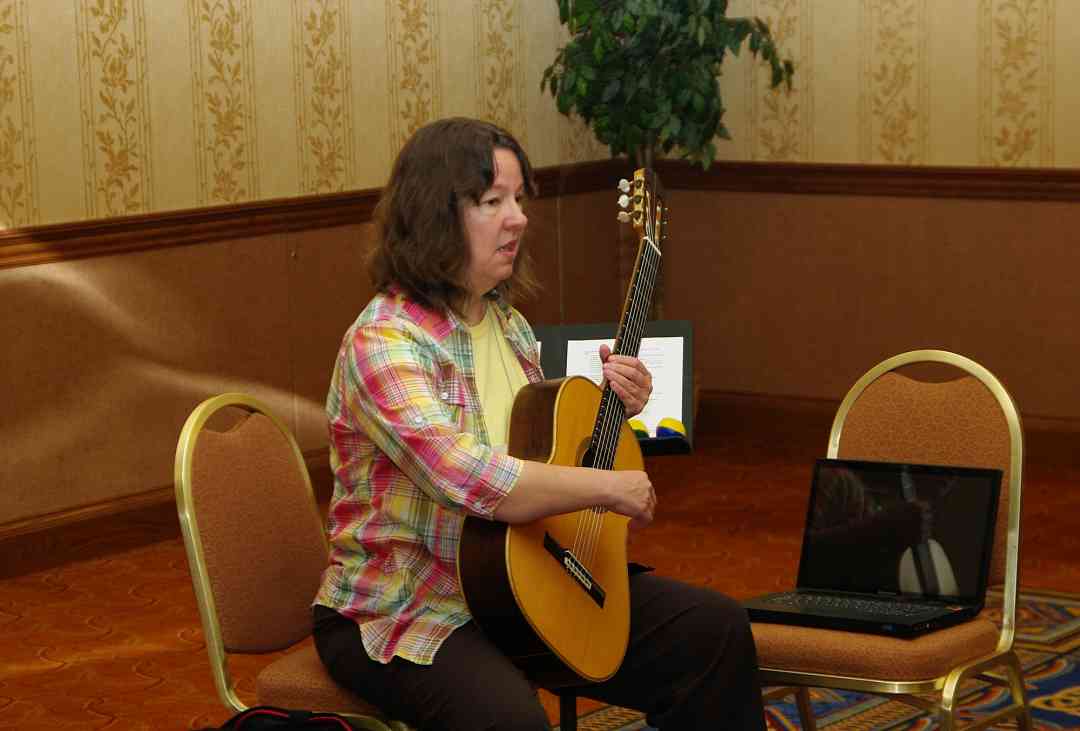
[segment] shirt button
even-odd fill
[[[413,419],[413,423],[417,425],[418,425],[422,424],[424,420],[422,417],[418,416],[414,416]]]
[[[450,395],[448,391],[444,391],[440,393],[440,398],[444,400],[448,400]]]

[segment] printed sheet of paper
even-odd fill
[[[683,422],[683,338],[679,336],[666,337],[646,337],[642,339],[638,356],[653,376],[653,393],[643,412],[636,417],[644,423],[651,436],[655,436],[658,423],[662,418],[673,418]],[[567,341],[566,376],[581,375],[589,378],[599,385],[603,381],[599,351],[600,344],[614,345],[614,339],[586,339]]]

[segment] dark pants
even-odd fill
[[[646,712],[649,724],[665,730],[764,729],[763,707],[756,672],[756,653],[746,613],[738,603],[716,592],[646,573],[631,575],[631,620],[629,648],[618,673],[606,682],[576,687],[577,695]],[[357,624],[323,607],[315,607],[315,644],[332,678],[378,705],[390,716],[421,730],[489,731],[550,729],[545,713],[528,678],[505,658],[472,622],[454,631],[439,649],[432,666],[421,666],[396,657],[386,665],[368,659]]]

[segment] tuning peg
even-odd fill
[[[619,211],[617,214],[617,220],[622,223],[628,223],[631,221],[631,217],[629,213],[625,211]]]
[[[630,197],[624,193],[618,199],[618,205],[622,208],[627,208],[630,203]]]
[[[624,193],[629,192],[631,185],[625,178],[620,179],[617,185],[618,189]]]

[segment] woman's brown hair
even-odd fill
[[[375,212],[377,243],[370,261],[370,274],[376,289],[384,292],[394,284],[426,307],[459,313],[469,294],[464,282],[469,260],[469,249],[461,216],[462,203],[478,204],[483,193],[490,189],[496,177],[494,150],[502,147],[514,153],[520,165],[527,195],[536,196],[532,167],[524,150],[511,134],[490,123],[464,118],[451,118],[433,122],[416,131],[400,150]],[[520,248],[512,276],[493,290],[511,302],[517,296],[531,294],[537,289],[527,245]]]

